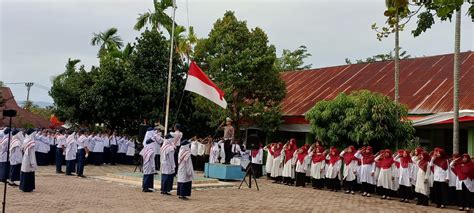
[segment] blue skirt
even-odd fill
[[[24,192],[30,192],[34,190],[35,188],[35,172],[21,172],[20,177],[20,184],[19,189],[23,191]]]
[[[174,175],[172,174],[162,174],[161,177],[161,191],[164,192],[170,192],[172,190]]]
[[[5,182],[8,179],[10,170],[9,166],[10,166],[9,162],[8,161],[6,162],[0,162],[0,180],[1,182]]]
[[[193,181],[190,181],[188,182],[183,183],[179,182],[177,184],[177,195],[180,196],[191,196],[192,182]]]
[[[154,188],[154,174],[145,174],[143,175],[143,179],[142,188],[145,189],[150,189]]]
[[[10,175],[9,177],[10,181],[19,181],[20,179],[20,174],[21,164],[16,164],[18,165],[11,165],[10,168]]]

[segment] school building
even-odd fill
[[[300,141],[312,142],[315,136],[310,133],[310,124],[305,118],[305,114],[319,101],[332,99],[342,92],[348,93],[359,90],[369,90],[393,97],[394,93],[394,61],[384,61],[372,63],[355,64],[321,68],[299,71],[284,72],[280,75],[286,84],[287,94],[282,103],[283,118],[284,122],[279,129],[286,137],[293,137]],[[453,54],[441,55],[400,60],[400,79],[399,84],[400,102],[409,108],[409,119],[411,119],[416,130],[416,136],[420,138],[423,145],[428,147],[441,146],[452,151],[453,93]],[[460,153],[469,152],[472,156],[474,152],[474,55],[472,51],[461,53],[460,91],[459,95],[460,107]]]

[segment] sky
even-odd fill
[[[97,54],[98,48],[90,45],[90,40],[94,32],[104,31],[112,26],[118,28],[118,33],[125,42],[133,42],[140,32],[132,29],[139,14],[151,9],[153,0],[0,0],[0,80],[6,83],[35,82],[30,94],[31,101],[39,101],[54,102],[47,92],[53,77],[64,72],[68,58],[80,59],[87,69],[98,64]],[[345,57],[354,60],[388,52],[393,49],[394,38],[390,37],[382,41],[376,40],[376,34],[370,27],[374,22],[383,25],[385,20],[383,13],[385,7],[384,0],[231,0],[177,0],[176,19],[179,25],[193,26],[198,37],[206,37],[212,28],[214,22],[228,10],[234,11],[238,19],[245,20],[250,28],[260,27],[267,33],[270,43],[276,46],[278,56],[285,49],[295,49],[301,45],[305,45],[312,56],[306,60],[306,64],[312,64],[313,68],[340,65],[345,63]],[[454,45],[454,23],[437,21],[433,28],[415,39],[410,32],[417,22],[415,17],[400,35],[400,46],[411,55],[417,57],[451,53]],[[473,22],[463,14],[461,51],[474,50]],[[26,100],[26,87],[22,84],[9,84],[17,101]]]

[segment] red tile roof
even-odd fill
[[[25,124],[30,124],[36,128],[48,128],[51,123],[47,120],[18,106],[17,102],[15,100],[10,88],[6,87],[2,87],[0,91],[2,94],[3,98],[6,102],[4,107],[0,108],[0,111],[3,111],[3,109],[13,109],[17,111],[17,116],[13,118],[12,123],[14,127],[24,127]],[[9,119],[0,115],[0,126],[4,126],[8,125]]]
[[[393,97],[394,93],[394,61],[388,61],[371,63],[347,65],[300,71],[285,72],[280,75],[286,84],[287,94],[282,103],[283,116],[302,116],[314,106],[317,101],[332,99],[342,92],[348,92],[365,89],[378,92]],[[400,102],[408,106],[410,114],[427,114],[452,111],[453,105],[452,97],[453,77],[453,54],[442,55],[409,59],[401,60],[400,65]],[[474,55],[472,51],[461,53],[460,97],[460,109],[474,109]]]

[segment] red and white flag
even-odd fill
[[[202,70],[198,67],[194,61],[192,61],[189,69],[186,84],[184,89],[195,93],[200,95],[213,102],[225,109],[227,107],[227,103],[224,97],[224,92],[215,85]]]

